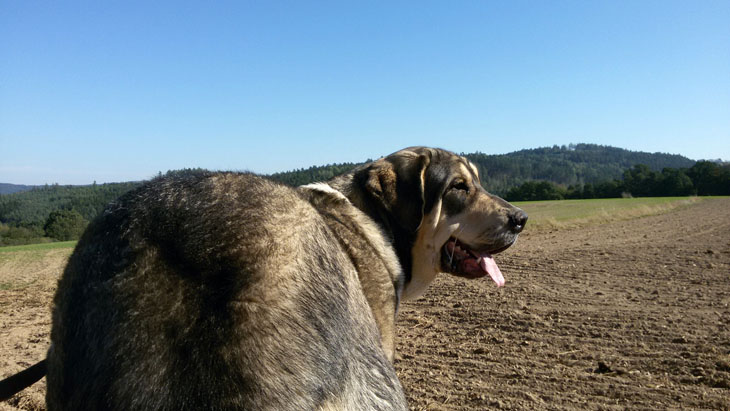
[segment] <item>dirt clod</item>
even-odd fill
[[[599,360],[598,365],[598,367],[592,372],[599,374],[604,374],[609,373],[613,371],[610,367],[603,362]]]

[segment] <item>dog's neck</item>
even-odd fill
[[[365,187],[363,167],[340,176],[335,177],[327,183],[331,188],[348,198],[351,203],[374,221],[385,234],[394,247],[404,275],[404,284],[408,285],[412,279],[413,260],[412,251],[415,240],[415,235],[401,226],[390,213],[386,212],[381,203],[377,201]]]
[[[317,183],[300,187],[300,191],[318,211],[354,265],[364,294],[374,316],[380,332],[384,350],[392,361],[394,352],[395,318],[400,298],[404,285],[402,270],[388,238],[377,225],[362,210],[355,206],[343,193],[324,183]]]
[[[349,200],[352,204],[374,220],[384,229],[389,233],[391,233],[387,226],[384,226],[385,223],[374,206],[373,208],[367,199],[366,194],[362,187],[357,186],[355,182],[353,173],[346,173],[346,174],[336,177],[329,181],[326,185],[330,187],[336,192],[340,193]]]

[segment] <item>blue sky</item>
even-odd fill
[[[245,170],[267,173],[330,163],[376,158],[410,145],[440,146],[458,152],[505,153],[527,148],[582,142],[610,145],[635,150],[681,154],[693,158],[730,159],[730,1],[615,1],[335,2],[268,1],[202,2],[70,2],[1,1],[0,11],[0,182],[23,184],[82,184],[146,179],[161,171],[186,167]]]

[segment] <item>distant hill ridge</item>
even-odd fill
[[[637,164],[645,164],[655,171],[660,171],[664,168],[688,168],[695,164],[695,161],[680,155],[657,153],[636,152],[615,147],[590,144],[572,144],[568,146],[557,146],[522,150],[502,155],[490,155],[478,152],[469,154],[461,153],[475,164],[479,170],[482,183],[489,191],[502,196],[511,188],[531,180],[544,180],[563,185],[581,185],[587,183],[595,183],[620,178],[625,170]],[[318,181],[325,181],[337,175],[348,171],[360,164],[342,163],[323,166],[315,166],[308,168],[273,174],[271,178],[291,185],[300,185]]]
[[[479,167],[483,186],[496,194],[503,195],[511,188],[527,181],[542,180],[564,185],[580,185],[588,183],[594,184],[608,180],[620,178],[625,170],[637,164],[644,164],[654,171],[660,171],[664,168],[688,168],[695,164],[695,161],[680,155],[657,153],[637,152],[614,147],[591,144],[572,144],[568,146],[557,146],[523,150],[503,155],[489,155],[478,153],[465,155]]]
[[[501,155],[489,155],[478,152],[464,155],[478,167],[483,185],[491,192],[504,196],[509,189],[527,181],[544,180],[563,185],[580,185],[620,178],[625,170],[637,164],[644,164],[656,171],[666,168],[689,168],[696,162],[683,156],[658,153],[635,152],[614,147],[589,144],[578,144],[524,150]],[[0,185],[15,192],[0,194],[0,224],[42,226],[50,212],[60,209],[76,209],[85,219],[90,220],[98,214],[108,202],[141,183],[127,182],[95,185],[72,186],[64,185],[24,186],[5,184]],[[347,172],[362,163],[341,163],[271,174],[270,178],[293,186],[328,180],[337,175]],[[176,170],[168,173],[184,173],[196,170]]]
[[[32,189],[37,186],[27,185],[20,185],[5,183],[0,183],[0,195],[5,194],[10,194],[18,192],[27,191]]]

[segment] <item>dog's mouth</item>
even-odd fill
[[[512,245],[510,244],[498,249],[486,251],[477,251],[471,249],[457,239],[452,237],[443,246],[441,255],[442,269],[451,274],[471,279],[480,278],[489,275],[498,287],[504,286],[505,280],[492,255],[504,251]]]

